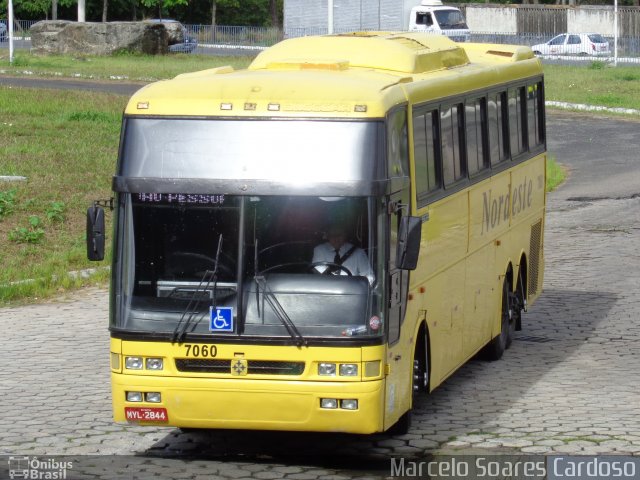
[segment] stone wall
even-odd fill
[[[101,23],[61,21],[42,21],[33,25],[30,29],[33,53],[45,55],[50,54],[66,54],[109,55],[121,50],[147,54],[167,54],[169,43],[177,43],[182,41],[182,30],[180,24],[141,22],[113,22]]]

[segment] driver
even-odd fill
[[[314,253],[312,263],[322,263],[313,267],[319,273],[339,275],[348,275],[347,270],[354,276],[366,276],[370,284],[373,284],[375,278],[368,258],[363,249],[357,247],[346,241],[346,229],[343,225],[335,223],[330,226],[327,232],[327,242],[319,245],[314,248]]]

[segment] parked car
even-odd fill
[[[191,53],[197,48],[198,44],[196,38],[190,35],[184,26],[176,20],[170,19],[150,19],[149,22],[158,23],[163,23],[169,34],[169,52],[187,53]],[[180,37],[174,33],[181,32],[182,42],[176,40]]]
[[[4,41],[7,39],[8,35],[7,31],[7,27],[3,21],[0,21],[0,42]]]
[[[610,55],[609,43],[600,34],[594,33],[573,34],[565,33],[557,36],[545,43],[535,45],[531,47],[535,54],[542,55]]]

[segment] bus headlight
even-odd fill
[[[357,410],[358,408],[358,400],[356,399],[344,399],[340,401],[340,407],[341,409],[352,410]]]
[[[336,364],[334,363],[320,363],[318,366],[318,375],[325,376],[335,376],[336,374]]]
[[[337,399],[327,398],[321,398],[320,400],[320,404],[321,408],[328,409],[337,409],[338,407],[338,401]]]
[[[339,373],[342,376],[357,376],[358,374],[358,365],[356,364],[340,364]]]
[[[141,357],[125,357],[125,368],[128,369],[133,369],[138,370],[143,368],[143,362]]]
[[[140,392],[127,391],[126,394],[126,400],[129,402],[141,402],[142,400],[142,393]]]
[[[157,392],[149,392],[145,393],[145,401],[151,403],[160,403],[161,401],[161,393]]]
[[[161,358],[146,358],[146,369],[149,370],[163,370],[163,359]]]

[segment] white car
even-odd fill
[[[545,43],[532,46],[531,48],[536,55],[610,55],[609,43],[600,34],[594,33],[573,34],[565,33],[557,36]]]
[[[0,21],[0,42],[5,40],[8,37],[7,28],[4,22],[2,21]]]

